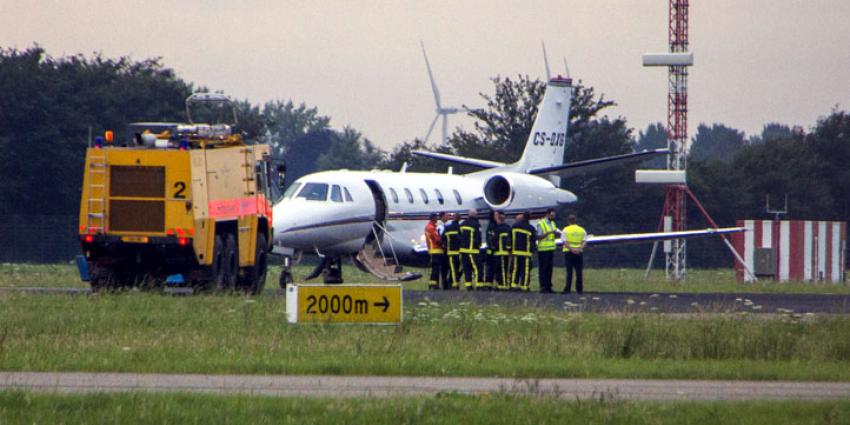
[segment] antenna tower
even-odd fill
[[[640,183],[665,183],[665,199],[658,231],[686,231],[687,202],[689,198],[711,228],[719,228],[692,191],[688,188],[686,179],[687,161],[687,98],[687,87],[688,67],[693,65],[693,54],[688,51],[688,12],[689,0],[669,0],[669,53],[650,53],[643,55],[643,66],[663,66],[668,68],[668,126],[667,130],[669,155],[666,170],[661,172],[660,178],[641,178],[642,169],[637,171],[636,178]],[[686,242],[683,238],[664,242],[666,278],[679,280],[684,279],[687,273],[686,256]],[[721,238],[737,261],[741,263],[746,273],[755,280],[755,276],[728,239],[722,234]],[[655,242],[646,271],[648,277],[659,244]]]
[[[667,128],[669,154],[667,164],[668,171],[681,173],[682,182],[667,184],[665,192],[665,198],[659,230],[670,231],[686,231],[686,202],[689,195],[684,179],[687,167],[687,85],[688,67],[693,64],[693,56],[688,50],[688,12],[689,0],[669,0],[669,16],[668,23],[669,53],[645,54],[643,58],[643,66],[666,66],[668,71]],[[666,274],[668,278],[681,279],[686,276],[686,240],[677,239],[664,244]]]
[[[687,167],[687,85],[688,69],[687,65],[675,65],[668,68],[669,87],[668,92],[668,147],[671,152],[668,158],[668,169],[686,171]],[[688,0],[669,0],[669,47],[671,53],[688,53]],[[686,196],[687,187],[683,185],[671,185],[666,188],[663,215],[672,217],[672,231],[681,231],[686,229]],[[667,253],[665,269],[668,277],[683,279],[686,274],[686,242],[683,238],[672,241],[672,251]]]

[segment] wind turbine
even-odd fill
[[[442,106],[440,94],[434,78],[432,70],[424,47],[424,43],[421,40],[420,43],[425,61],[428,73],[434,96],[436,107],[436,114],[427,131],[424,141],[427,142],[439,118],[442,117],[442,138],[441,143],[445,144],[447,140],[448,130],[448,115],[460,112],[460,108],[454,107],[446,107]]]
[[[551,75],[546,48],[545,46],[545,42],[541,40],[543,55],[547,81],[551,80]]]
[[[551,79],[551,75],[545,43],[544,41],[541,41],[542,48],[545,68],[546,73],[547,81]],[[570,73],[566,57],[563,58],[565,73],[565,77],[570,78]]]

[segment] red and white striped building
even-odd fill
[[[736,225],[747,228],[747,232],[735,234],[732,238],[733,245],[749,268],[762,278],[771,276],[763,271],[771,268],[775,280],[843,282],[845,270],[846,222],[787,220],[739,220]],[[739,280],[753,280],[736,261],[735,266]],[[762,263],[770,258],[775,264],[756,264],[761,256]],[[774,255],[763,256],[765,248],[772,250]]]

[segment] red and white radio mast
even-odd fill
[[[669,153],[666,170],[637,170],[636,179],[638,183],[660,183],[666,186],[664,205],[658,231],[680,231],[687,230],[687,200],[690,199],[712,228],[718,227],[686,183],[688,129],[687,125],[688,99],[687,88],[688,67],[693,65],[693,54],[688,51],[688,12],[689,0],[669,0],[669,53],[652,53],[643,55],[643,66],[664,66],[668,68],[668,98],[667,107],[668,129],[667,127]],[[666,275],[668,279],[682,279],[687,275],[686,252],[686,242],[683,238],[664,242]],[[755,276],[726,237],[720,236],[737,261],[741,263],[747,273],[755,280]],[[647,269],[647,277],[659,244],[655,243]]]
[[[693,65],[693,54],[688,51],[688,12],[689,0],[669,0],[669,53],[644,54],[643,59],[643,66],[664,66],[668,68],[668,99],[667,118],[668,148],[670,152],[667,163],[667,172],[660,180],[656,179],[650,182],[666,184],[665,200],[659,230],[670,231],[679,231],[686,230],[686,200],[689,195],[686,182],[688,128],[687,127],[687,87],[688,67]],[[665,270],[668,278],[681,279],[686,276],[686,241],[682,238],[663,243],[666,260]],[[653,258],[657,248],[657,244],[653,249]]]

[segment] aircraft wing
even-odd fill
[[[508,164],[497,162],[477,159],[458,156],[449,154],[445,154],[419,150],[415,150],[411,152],[415,155],[423,156],[434,159],[442,160],[459,164],[472,166],[484,169],[488,169],[504,166]]]
[[[684,239],[701,237],[716,236],[747,231],[742,227],[734,227],[732,228],[725,228],[671,232],[644,233],[632,234],[608,235],[597,236],[593,235],[588,235],[586,243],[587,246],[596,246],[618,244],[653,242],[674,239]]]
[[[529,170],[528,173],[533,175],[554,174],[563,177],[571,177],[582,174],[604,170],[610,167],[619,166],[641,162],[655,156],[668,154],[671,152],[667,149],[657,149],[653,150],[646,150],[639,152],[585,160],[558,165]]]

